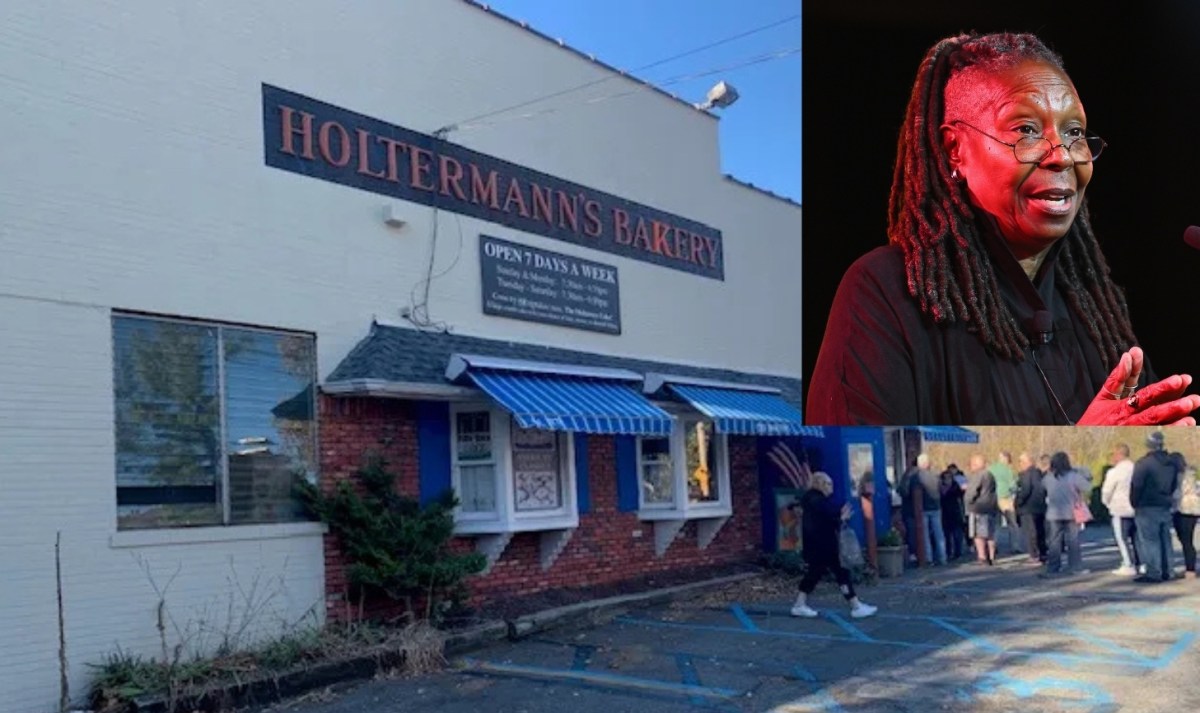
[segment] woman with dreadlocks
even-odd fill
[[[1090,225],[1084,194],[1105,142],[1087,131],[1084,109],[1059,56],[1031,34],[960,35],[939,41],[923,58],[912,92],[900,136],[889,207],[888,244],[863,256],[846,272],[837,293],[809,389],[806,419],[814,424],[1196,424],[1188,414],[1200,407],[1200,396],[1184,396],[1192,377],[1180,374],[1155,382],[1136,343],[1122,290],[1111,282],[1110,271]]]

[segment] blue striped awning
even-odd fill
[[[466,373],[474,383],[513,415],[519,425],[525,428],[605,434],[649,435],[664,436],[671,434],[673,421],[670,415],[650,402],[629,383],[615,380],[565,375],[496,370],[471,370]]]
[[[820,428],[803,425],[800,411],[774,393],[677,383],[670,383],[669,389],[687,401],[700,412],[713,419],[717,433],[737,435],[777,436],[823,435]]]
[[[924,440],[935,442],[969,443],[974,444],[979,442],[979,434],[968,429],[956,426],[920,426],[918,428]]]

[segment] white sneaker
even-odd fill
[[[1133,576],[1138,574],[1138,570],[1131,566],[1122,566],[1112,571],[1112,574],[1120,576]]]
[[[795,617],[812,618],[818,617],[819,613],[812,608],[806,605],[797,605],[792,607],[790,611],[791,615]]]
[[[877,611],[877,607],[860,602],[852,608],[850,613],[852,618],[866,618],[874,615]]]
[[[1138,574],[1143,575],[1147,574],[1147,567],[1145,564],[1141,564],[1138,568]]]

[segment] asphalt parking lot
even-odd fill
[[[878,617],[851,621],[832,585],[823,585],[813,599],[823,615],[814,621],[790,618],[790,584],[750,581],[671,605],[632,610],[600,627],[551,631],[517,642],[503,642],[454,659],[448,670],[433,675],[371,682],[335,695],[317,694],[270,710],[294,713],[355,713],[426,710],[453,713],[621,713],[627,711],[766,711],[786,713],[805,711],[1182,711],[1200,708],[1200,646],[1200,582],[1188,579],[1146,587],[1108,573],[1117,563],[1115,548],[1104,544],[1104,531],[1091,531],[1084,562],[1094,573],[1069,579],[1039,580],[1036,569],[1013,558],[991,568],[971,564],[917,572],[861,590],[863,598],[881,608]]]

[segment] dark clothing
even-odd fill
[[[1130,490],[1130,501],[1135,509],[1150,508],[1171,508],[1173,504],[1174,494],[1179,484],[1178,463],[1162,450],[1156,450],[1150,452],[1135,464]]]
[[[1045,513],[1023,513],[1022,518],[1022,529],[1024,533],[1027,545],[1027,550],[1031,557],[1043,562],[1047,561],[1048,551]]]
[[[1194,542],[1194,535],[1198,516],[1174,513],[1174,528],[1182,546],[1186,572],[1196,572],[1196,550]]]
[[[1044,516],[1047,510],[1046,492],[1042,482],[1043,473],[1037,467],[1029,467],[1018,475],[1017,491],[1014,499],[1014,503],[1017,513],[1023,516],[1036,514]]]
[[[849,571],[842,567],[839,562],[834,564],[820,563],[810,564],[799,586],[799,590],[806,594],[811,594],[826,572],[832,572],[844,597],[849,601],[856,596]]]
[[[1067,423],[1038,370],[1039,363],[1070,421],[1077,422],[1115,365],[1107,362],[1057,285],[1055,265],[1063,241],[1052,246],[1032,283],[1000,237],[987,241],[1002,298],[1022,328],[1031,331],[1035,312],[1049,311],[1053,324],[1052,341],[1036,348],[1036,363],[1027,347],[1023,361],[1005,360],[987,349],[966,321],[935,326],[908,292],[902,249],[893,245],[877,248],[856,261],[845,274],[835,296],[812,377],[807,382],[806,420],[809,424],[840,425],[944,424],[949,425],[1046,425]],[[1156,380],[1147,364],[1139,386]]]
[[[841,525],[840,506],[834,500],[812,487],[802,496],[800,501],[803,513],[803,555],[808,568],[799,586],[800,591],[810,595],[826,572],[833,572],[844,596],[849,600],[855,596],[849,573],[841,564],[839,549],[839,537]]]
[[[999,512],[998,502],[996,490],[996,483],[993,475],[986,468],[985,469],[968,474],[968,483],[966,489],[966,505],[968,512],[979,514],[995,514]]]
[[[940,476],[928,470],[919,470],[918,474],[918,478],[922,495],[923,512],[940,511],[941,505]]]
[[[964,521],[960,507],[949,509],[945,507],[945,501],[943,501],[943,508],[941,512],[942,522],[946,540],[947,552],[949,559],[954,560],[962,556],[965,549],[965,532]]]
[[[840,506],[815,488],[809,488],[801,498],[802,518],[803,556],[810,569],[815,565],[840,565],[838,542],[841,524],[840,515]]]
[[[897,484],[897,490],[901,498],[901,510],[906,519],[911,519],[915,512],[913,498],[913,488],[915,484],[919,482],[918,474],[919,470],[914,467],[906,470]]]

